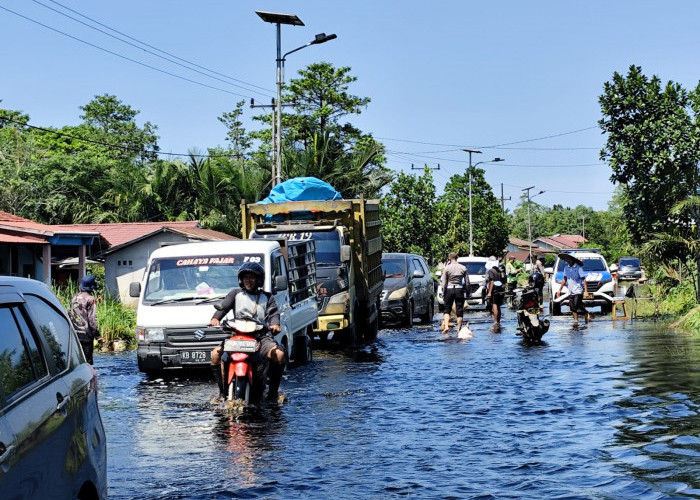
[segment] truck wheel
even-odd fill
[[[312,360],[312,352],[311,341],[308,336],[299,336],[295,338],[293,350],[294,348],[294,354],[293,358],[295,366],[300,366],[306,364]]]
[[[373,321],[369,323],[367,332],[364,337],[367,340],[372,340],[376,339],[378,333],[379,327],[379,316],[378,314],[374,321]]]
[[[353,323],[352,325],[345,329],[339,332],[340,336],[340,340],[341,344],[351,346],[355,344],[356,340],[356,325]]]

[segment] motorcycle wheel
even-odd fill
[[[229,391],[229,397],[232,401],[234,399],[241,400],[247,405],[250,401],[250,384],[246,376],[242,377],[236,376],[232,384],[230,384]]]

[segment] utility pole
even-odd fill
[[[504,201],[508,200],[509,202],[511,199],[510,195],[508,198],[504,198],[504,191],[503,187],[504,187],[503,183],[501,183],[501,197],[500,197],[502,208],[502,210],[505,214]]]
[[[585,215],[586,214],[582,215],[582,236],[585,241]]]

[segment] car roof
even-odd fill
[[[594,258],[601,259],[605,260],[601,254],[593,252],[576,252],[575,255],[576,258],[581,259]],[[556,260],[560,260],[559,256]]]
[[[467,256],[463,257],[458,257],[457,261],[460,262],[487,262],[489,259],[486,257],[472,256]]]
[[[417,254],[406,253],[390,252],[388,253],[383,253],[382,255],[382,259],[396,259],[414,257],[418,257],[423,258],[423,257]]]

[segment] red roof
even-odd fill
[[[91,231],[98,232],[103,240],[107,242],[109,247],[113,247],[124,244],[167,227],[172,229],[199,228],[199,221],[175,221],[171,222],[154,222],[120,223],[86,224],[58,225],[50,226],[56,231]]]
[[[48,243],[47,237],[65,233],[98,236],[106,243],[106,249],[113,249],[120,246],[125,245],[160,231],[172,231],[194,239],[216,240],[237,239],[233,236],[220,232],[201,228],[198,221],[178,221],[122,223],[44,225],[0,210],[0,242],[7,243]]]

